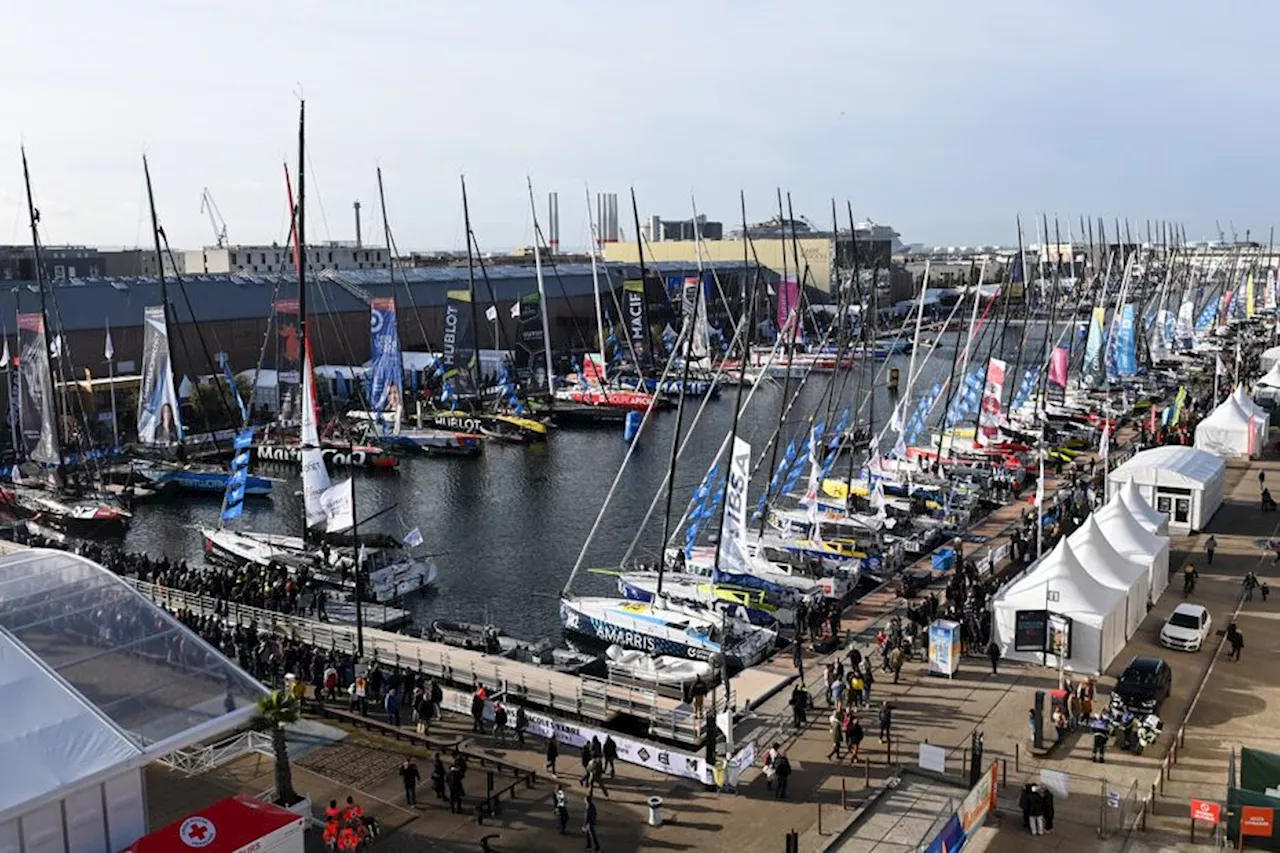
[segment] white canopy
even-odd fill
[[[1117,490],[1118,496],[1133,518],[1149,531],[1160,536],[1168,536],[1168,515],[1154,509],[1142,495],[1135,482],[1131,479]]]
[[[1276,389],[1280,389],[1280,361],[1276,361],[1271,367],[1262,377],[1257,380],[1256,385],[1265,386]]]
[[[1266,350],[1260,355],[1260,365],[1263,370],[1268,370],[1273,366],[1280,363],[1280,345]]]
[[[1082,525],[1068,539],[1069,543],[1083,566],[1093,577],[1108,587],[1123,591],[1126,596],[1126,617],[1124,633],[1126,640],[1135,634],[1146,615],[1150,589],[1150,575],[1148,564],[1135,558],[1123,555],[1113,547],[1091,514]]]
[[[1247,413],[1253,417],[1256,431],[1256,442],[1255,447],[1260,455],[1268,439],[1270,427],[1270,415],[1268,411],[1257,404],[1253,398],[1246,392],[1242,384],[1238,384],[1230,397]]]
[[[1203,529],[1221,505],[1225,493],[1226,463],[1223,457],[1202,449],[1172,445],[1153,448],[1136,454],[1110,474],[1109,481],[1115,490],[1132,480],[1136,483],[1143,497],[1160,511],[1169,513],[1169,528],[1186,531]]]
[[[1089,574],[1080,563],[1065,537],[1031,569],[1027,577],[997,594],[994,604],[994,623],[996,640],[1004,657],[1039,662],[1043,658],[1041,651],[1019,651],[1014,647],[1018,611],[1044,611],[1069,617],[1072,621],[1071,654],[1061,662],[1063,668],[1075,672],[1102,673],[1123,648],[1126,598],[1123,592],[1108,587]],[[1045,663],[1058,665],[1057,657],[1048,655]]]
[[[1259,452],[1257,428],[1253,417],[1240,406],[1232,396],[1228,397],[1195,426],[1195,448],[1224,457],[1253,457]]]
[[[1169,573],[1169,548],[1168,539],[1149,530],[1136,519],[1118,493],[1103,507],[1091,515],[1115,550],[1123,555],[1137,560],[1149,566],[1150,576],[1150,594],[1153,601],[1157,600],[1168,585]]]

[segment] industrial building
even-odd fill
[[[51,280],[98,277],[105,274],[103,253],[95,248],[83,246],[41,246],[41,256],[44,267],[44,277]],[[0,246],[0,279],[20,281],[36,279],[35,255],[30,245]]]
[[[186,272],[194,274],[230,274],[234,273],[269,274],[294,270],[293,249],[274,242],[270,245],[242,245],[210,246],[184,252],[184,265]],[[307,248],[307,268],[312,271],[335,270],[349,271],[366,270],[384,270],[390,266],[389,254],[385,248],[367,247],[358,242],[331,241],[320,244],[309,244]]]

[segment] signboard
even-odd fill
[[[944,675],[950,678],[957,671],[961,655],[960,648],[960,624],[945,620],[938,620],[930,624],[928,634],[929,642],[928,657],[930,674]]]
[[[1052,654],[1059,655],[1065,660],[1071,658],[1072,640],[1072,620],[1068,617],[1059,614],[1049,613],[1047,619],[1047,641],[1046,650]]]
[[[1121,798],[1119,791],[1108,791],[1107,796],[1107,806],[1110,808],[1120,808]]]
[[[1040,781],[1043,786],[1052,792],[1054,796],[1064,799],[1068,797],[1069,789],[1069,778],[1065,772],[1061,771],[1046,769],[1041,769]]]
[[[945,853],[962,849],[967,841],[983,824],[987,815],[995,808],[997,797],[997,778],[996,765],[994,761],[961,803],[955,814],[949,819],[927,848],[927,853]]]
[[[1213,824],[1219,823],[1221,816],[1221,805],[1216,802],[1192,799],[1190,803],[1190,814],[1192,821],[1197,820]]]
[[[1032,651],[1039,652],[1045,650],[1048,637],[1047,630],[1048,612],[1044,610],[1020,611],[1015,612],[1015,623],[1014,650],[1019,652]]]
[[[925,770],[940,773],[946,773],[946,750],[942,747],[925,743],[919,743],[919,750],[918,765]]]
[[[1273,833],[1274,810],[1270,808],[1254,806],[1241,806],[1240,836],[1253,836],[1270,837]]]

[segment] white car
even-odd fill
[[[1161,645],[1176,650],[1199,651],[1211,630],[1211,617],[1205,606],[1189,603],[1183,603],[1178,605],[1162,627],[1159,636]]]

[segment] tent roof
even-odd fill
[[[1015,605],[1027,604],[1044,610],[1049,590],[1058,593],[1058,600],[1050,605],[1057,612],[1073,614],[1091,614],[1100,619],[1113,610],[1125,594],[1107,586],[1089,574],[1080,562],[1067,539],[1063,538],[1053,550],[1039,561],[1024,578],[1002,591],[997,602]]]
[[[1117,490],[1117,499],[1121,500],[1133,518],[1153,533],[1157,533],[1168,520],[1166,514],[1158,511],[1143,497],[1137,485],[1133,480],[1129,480]]]
[[[1090,515],[1081,527],[1069,536],[1068,540],[1080,562],[1092,576],[1111,588],[1129,590],[1138,579],[1147,575],[1148,569],[1139,562],[1120,553],[1109,541],[1095,519]]]
[[[1230,398],[1247,414],[1257,418],[1263,418],[1268,417],[1268,412],[1258,405],[1249,394],[1245,392],[1243,385],[1237,385]]]
[[[259,839],[293,824],[299,824],[301,832],[302,817],[281,807],[239,793],[214,803],[147,835],[133,843],[123,853],[171,853],[175,851],[200,849],[206,853],[231,853],[245,849]]]
[[[1158,475],[1161,482],[1171,485],[1204,485],[1219,475],[1225,467],[1225,461],[1220,457],[1208,452],[1191,447],[1175,445],[1167,445],[1139,452],[1113,471],[1110,476],[1113,482],[1121,482],[1139,477],[1147,472],[1154,472],[1148,481],[1145,477],[1142,482],[1154,482]]]
[[[1257,384],[1275,388],[1280,388],[1280,361],[1276,361],[1271,367],[1262,377],[1258,379]]]
[[[63,551],[30,549],[0,556],[0,695],[4,695],[0,745],[0,763],[23,771],[0,780],[0,824],[11,809],[39,800],[115,766],[144,761],[245,723],[264,688],[163,610],[140,595],[119,577],[84,557]]]
[[[1250,422],[1252,416],[1236,400],[1233,396],[1228,396],[1201,421],[1200,425],[1208,425],[1219,428],[1247,430],[1252,428]]]
[[[1137,554],[1154,557],[1167,547],[1167,540],[1149,530],[1138,521],[1124,502],[1117,496],[1092,515],[1114,548],[1122,554]]]

